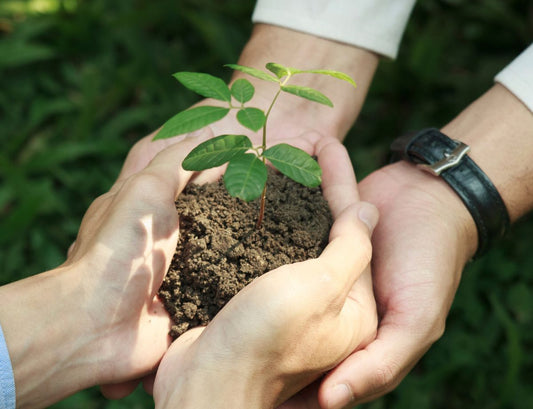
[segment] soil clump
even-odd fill
[[[332,221],[332,217],[327,203],[323,197],[320,188],[309,189],[274,171],[269,171],[267,186],[267,199],[263,224],[259,230],[255,227],[259,206],[259,200],[248,203],[230,196],[221,181],[204,185],[189,184],[179,197],[176,205],[180,218],[180,236],[170,268],[160,289],[159,294],[174,323],[171,332],[171,337],[176,338],[190,328],[207,324],[234,295],[255,278],[282,265],[318,257],[327,244]]]

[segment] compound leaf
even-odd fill
[[[250,67],[240,65],[236,64],[226,64],[225,66],[234,70],[236,70],[240,71],[257,78],[260,79],[272,82],[279,82],[279,80],[275,77],[263,71]]]
[[[235,80],[231,87],[231,93],[236,100],[243,104],[251,100],[254,94],[255,90],[252,84],[247,80],[243,78]]]
[[[252,147],[252,143],[248,137],[244,135],[221,135],[204,142],[195,147],[187,156],[182,163],[182,167],[186,170],[199,171],[219,166],[231,160],[237,156],[243,154]]]
[[[231,93],[229,88],[223,80],[210,74],[190,72],[179,72],[172,75],[186,87],[202,96],[228,102],[231,102]]]
[[[239,110],[237,114],[237,119],[241,125],[255,132],[256,132],[264,126],[266,119],[266,117],[263,111],[257,108],[251,108],[244,108]]]
[[[178,135],[195,131],[200,129],[225,117],[230,110],[229,108],[209,106],[199,106],[180,112],[168,120],[153,139],[153,140],[169,138]]]
[[[281,87],[281,89],[286,92],[293,94],[306,99],[326,105],[333,108],[333,104],[330,99],[320,92],[312,88],[294,85],[286,85]]]
[[[264,151],[263,155],[272,163],[272,165],[282,173],[295,181],[307,187],[315,187],[320,185],[321,181],[322,170],[316,161],[308,154],[304,151],[300,149],[284,143],[275,145]]]
[[[256,199],[261,195],[267,179],[267,170],[266,165],[254,154],[246,153],[236,157],[229,162],[228,166],[223,178],[226,188],[231,196],[240,198],[246,201],[250,201]]]

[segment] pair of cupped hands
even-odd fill
[[[174,200],[188,183],[204,183],[219,178],[220,168],[195,174],[183,170],[180,165],[187,153],[204,139],[227,132],[224,122],[196,133],[153,142],[153,134],[139,141],[131,150],[118,179],[110,191],[94,201],[83,220],[77,240],[70,250],[67,265],[82,265],[94,273],[83,276],[83,288],[95,295],[86,297],[94,334],[103,334],[97,342],[105,364],[96,378],[106,396],[117,399],[131,393],[141,379],[154,396],[157,408],[257,408],[280,407],[284,409],[324,408],[333,409],[346,408],[375,398],[394,388],[444,330],[444,323],[467,255],[458,253],[456,232],[450,223],[427,223],[454,214],[455,203],[441,201],[446,193],[438,183],[429,191],[420,187],[426,176],[401,163],[376,171],[357,186],[350,158],[342,144],[316,127],[307,127],[293,118],[280,119],[270,128],[271,142],[285,141],[316,156],[323,171],[322,189],[334,217],[328,246],[319,258],[281,267],[255,280],[230,301],[207,327],[190,330],[171,344],[168,335],[170,320],[156,294],[174,253],[179,232]]]

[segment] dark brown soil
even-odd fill
[[[332,220],[329,208],[319,189],[309,189],[277,173],[271,172],[269,176],[265,217],[261,229],[257,230],[255,226],[259,205],[258,200],[249,203],[230,197],[221,182],[204,185],[189,185],[175,204],[180,215],[180,239],[168,273],[159,294],[174,322],[170,336],[176,338],[190,328],[207,324],[224,305],[241,289],[255,278],[282,265],[317,257],[326,245]]]

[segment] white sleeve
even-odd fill
[[[265,23],[279,26],[368,49],[385,56],[392,58],[397,56],[399,45],[412,9],[416,0],[257,0],[256,6],[252,18],[253,23]]]
[[[529,110],[533,112],[533,42],[529,47],[524,50],[520,55],[495,76],[495,81],[502,84],[527,106]]]

